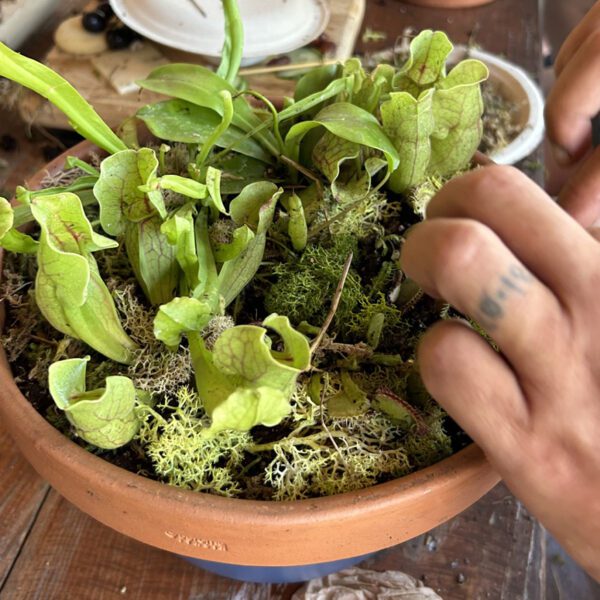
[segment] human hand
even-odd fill
[[[555,63],[556,82],[547,100],[546,107],[547,136],[551,150],[546,158],[549,171],[547,188],[551,193],[559,195],[559,203],[585,227],[589,227],[600,218],[600,150],[593,151],[591,147],[591,120],[600,110],[600,2],[597,2],[566,40],[557,56]]]
[[[427,219],[410,230],[401,255],[402,269],[434,297],[443,299],[484,327],[501,350],[497,352],[464,321],[440,321],[425,334],[418,351],[418,361],[425,386],[482,449],[513,492],[591,574],[600,580],[600,300],[600,244],[523,174],[511,167],[492,166],[480,169],[449,182],[429,204]]]

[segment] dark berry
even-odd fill
[[[90,32],[95,33],[99,33],[105,30],[107,25],[107,20],[103,13],[95,11],[93,12],[84,13],[82,20],[82,22],[84,29]]]
[[[118,27],[108,31],[106,35],[108,47],[111,49],[116,50],[127,48],[132,43],[136,36],[134,32],[127,27]]]

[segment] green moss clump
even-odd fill
[[[394,351],[404,347],[403,339],[409,328],[408,324],[403,320],[403,313],[394,305],[388,302],[383,293],[378,293],[373,300],[363,296],[360,300],[358,310],[351,314],[345,324],[346,335],[358,340],[366,340],[370,347]],[[373,331],[378,319],[380,323],[379,332]]]
[[[273,270],[276,280],[265,292],[265,305],[267,312],[287,315],[293,323],[297,324],[303,321],[319,325],[323,322],[328,312],[343,271],[343,266],[355,242],[350,238],[340,238],[331,248],[323,245],[310,245],[298,260],[293,259],[276,265]],[[359,275],[351,268],[346,280],[336,317],[336,322],[344,322],[364,296]]]
[[[356,200],[343,202],[334,200],[330,189],[327,189],[322,208],[315,216],[314,220],[311,224],[311,229],[319,228],[327,231],[334,237],[349,237],[360,240],[373,236],[382,237],[385,233],[384,229],[380,223],[388,205],[388,199],[385,193],[378,191],[371,191],[362,198],[358,197]]]

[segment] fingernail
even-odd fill
[[[557,164],[561,166],[567,166],[571,164],[573,159],[569,152],[562,147],[557,145],[552,144],[551,149],[554,159]]]

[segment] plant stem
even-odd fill
[[[325,101],[336,96],[347,88],[349,84],[349,78],[335,80],[323,90],[312,94],[295,103],[291,106],[278,113],[279,123],[295,117]],[[241,138],[214,156],[213,160],[217,161],[234,149],[237,144],[243,140],[254,137],[266,129],[272,126],[273,122],[271,117],[259,125],[248,131],[243,138]],[[281,156],[277,150],[271,143],[266,140],[259,140],[268,151],[272,153],[275,157],[281,159]]]
[[[222,120],[218,127],[216,127],[203,145],[201,150],[196,159],[196,165],[201,168],[212,149],[231,124],[234,114],[234,109],[231,94],[225,90],[219,93],[223,100],[223,113]]]
[[[216,73],[232,85],[234,85],[242,59],[244,43],[244,31],[237,0],[222,0],[225,18],[225,42],[223,47],[221,63]]]
[[[280,147],[278,152],[283,153],[284,151],[284,143],[280,133],[279,123],[279,119],[277,110],[271,102],[262,94],[256,91],[250,90],[246,90],[240,93],[240,95],[250,95],[258,99],[265,104],[271,113],[273,121],[273,129],[275,137]]]

